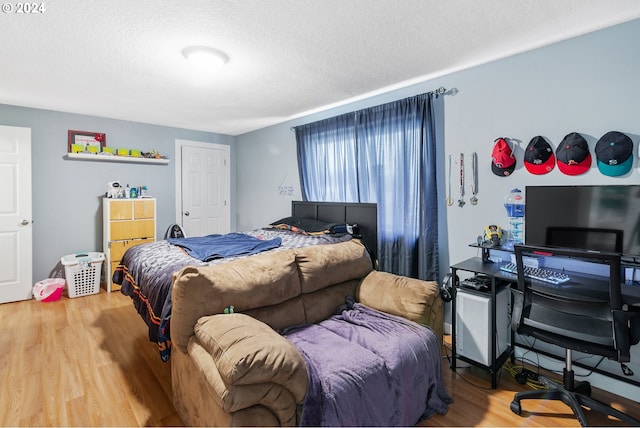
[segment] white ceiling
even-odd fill
[[[57,0],[40,2],[46,9],[40,14],[0,13],[0,103],[47,109],[237,135],[317,111],[426,80],[640,17],[640,1],[634,0],[192,0],[186,1],[164,0]],[[207,45],[226,52],[230,59],[226,67],[212,75],[195,72],[181,55],[182,49],[191,45]]]

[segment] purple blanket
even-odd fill
[[[358,303],[348,305],[342,312],[320,323],[290,329],[283,334],[301,351],[307,364],[309,376],[309,386],[303,409],[301,426],[412,426],[436,413],[445,413],[451,400],[444,388],[441,377],[440,345],[433,331],[403,318],[380,312]]]

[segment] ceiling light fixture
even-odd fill
[[[215,70],[220,68],[228,62],[229,58],[225,53],[219,50],[204,46],[193,46],[185,48],[182,52],[184,57],[197,67],[206,70]]]

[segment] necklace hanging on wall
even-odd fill
[[[458,201],[458,203],[459,207],[463,207],[465,205],[464,198],[464,155],[462,152],[460,155],[460,197]]]
[[[447,206],[452,206],[453,204],[453,200],[451,190],[452,167],[452,160],[451,155],[449,155],[448,160],[448,193],[446,198],[446,202]]]
[[[478,201],[477,195],[478,191],[478,186],[477,163],[477,153],[473,151],[471,162],[471,186],[472,196],[470,199],[470,203],[473,205],[477,205]]]

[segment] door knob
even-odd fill
[[[185,211],[184,214],[185,216],[189,216],[190,215],[189,211]]]
[[[29,224],[30,222],[28,220],[24,219],[21,223],[21,225],[25,226]]]

